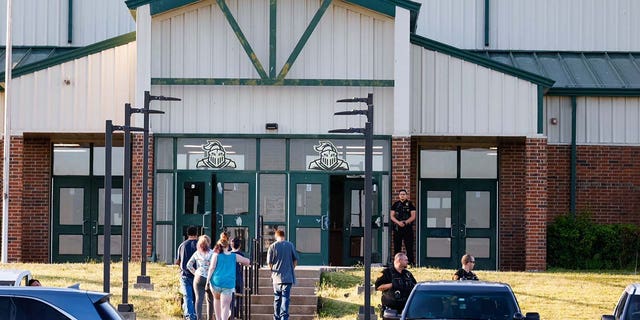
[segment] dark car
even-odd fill
[[[401,318],[405,320],[416,319],[463,319],[486,320],[509,320],[516,319],[539,320],[539,314],[534,312],[527,314],[523,316],[511,287],[507,284],[481,281],[436,281],[434,282],[422,282],[417,284],[409,297]]]
[[[600,318],[603,320],[640,320],[640,283],[635,283],[627,286],[623,292],[613,312],[613,315],[604,315]]]
[[[23,320],[38,319],[59,320],[76,319],[89,320],[116,319],[121,320],[122,318],[109,302],[109,294],[105,293],[88,291],[71,288],[9,286],[0,288],[0,318],[10,320]]]

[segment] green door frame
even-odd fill
[[[343,239],[343,257],[344,265],[354,265],[363,263],[364,256],[352,256],[351,251],[352,237],[364,237],[364,220],[361,227],[352,227],[351,211],[352,195],[352,190],[361,190],[364,199],[364,178],[357,179],[346,179],[344,185],[344,205],[343,224],[344,228]],[[372,208],[372,246],[372,262],[377,263],[381,262],[382,256],[381,248],[382,241],[382,237],[381,233],[382,229],[381,203],[381,192],[374,192],[374,202]],[[381,174],[374,174],[374,183],[377,187],[376,190],[381,190],[378,181],[381,181]],[[364,203],[362,203],[361,211],[364,215]]]
[[[52,222],[52,262],[84,262],[88,260],[100,260],[102,256],[98,254],[98,237],[104,234],[104,225],[99,224],[99,214],[100,206],[105,204],[99,202],[99,190],[104,187],[104,177],[100,176],[57,176],[53,178],[53,199]],[[65,188],[83,189],[82,219],[79,223],[65,224],[60,224],[61,212],[61,208],[60,189]],[[77,254],[67,253],[60,253],[61,247],[60,240],[60,236],[66,236],[78,239],[82,244],[82,253]],[[121,225],[112,225],[111,234],[115,236],[123,234]],[[122,188],[122,177],[113,177],[113,188]],[[120,255],[114,255],[112,252],[112,259],[120,259]]]
[[[467,252],[466,241],[473,238],[489,239],[489,257],[475,257],[477,269],[495,270],[497,266],[497,179],[421,179],[421,210],[420,229],[422,233],[419,237],[420,245],[420,262],[422,266],[431,266],[443,268],[460,268],[460,257]],[[466,195],[467,191],[489,192],[489,228],[470,228],[466,226],[467,217],[466,206]],[[451,196],[451,221],[449,226],[429,228],[427,216],[428,206],[428,191],[449,191]],[[450,257],[427,258],[427,238],[445,238],[450,239]]]
[[[257,193],[256,184],[256,172],[240,172],[216,171],[213,176],[214,190],[215,222],[215,234],[216,238],[213,241],[217,240],[223,231],[229,232],[231,237],[240,237],[242,240],[242,250],[250,255],[251,251],[249,239],[257,237],[256,218],[257,214],[255,197]],[[225,210],[225,200],[228,196],[232,198],[237,191],[240,198],[244,197],[244,199],[240,199],[246,207],[237,212],[237,208],[233,208],[233,212],[224,212],[229,210]],[[235,232],[244,229],[247,233],[239,232]],[[227,183],[231,185],[229,189]],[[227,191],[231,194],[226,195]]]
[[[328,241],[329,237],[329,176],[325,173],[318,173],[306,172],[304,173],[291,173],[289,177],[289,218],[288,228],[289,240],[295,244],[297,249],[300,260],[299,265],[328,265],[329,245]],[[304,209],[318,209],[310,214],[302,214],[302,212],[297,212],[298,201],[306,198],[298,197],[298,185],[305,185],[304,192],[315,192],[311,196],[310,200],[320,201],[315,203],[316,207],[305,206]],[[309,247],[313,247],[312,251],[303,251],[305,246],[298,240],[298,232],[305,235]],[[314,239],[318,241],[317,245],[313,244]],[[311,238],[314,234],[319,236]],[[320,192],[319,198],[316,192]]]
[[[186,233],[189,226],[198,226],[198,235],[205,234],[211,236],[212,210],[212,173],[208,171],[197,171],[179,171],[176,176],[176,219],[175,238],[176,242],[175,249],[186,239],[187,235]]]

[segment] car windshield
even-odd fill
[[[513,299],[508,292],[475,292],[471,293],[467,292],[435,291],[415,291],[414,295],[407,305],[406,319],[465,319],[488,320],[501,320],[512,319],[514,314],[517,310]]]
[[[627,310],[625,313],[625,320],[640,320],[640,296],[636,295],[630,295],[630,297],[627,303]]]

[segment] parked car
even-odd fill
[[[0,270],[0,286],[28,286],[28,281],[32,278],[31,274],[29,270],[17,270],[8,269],[4,270]]]
[[[539,320],[539,314],[534,311],[523,316],[515,296],[510,286],[504,283],[476,281],[434,281],[418,283],[414,288],[401,315],[401,320],[420,319],[463,319],[486,320]]]
[[[105,293],[80,290],[73,288],[38,287],[18,286],[5,286],[0,288],[0,314],[2,319],[13,320],[45,319],[52,320],[80,319],[84,320],[123,319],[109,302],[109,294]]]
[[[627,286],[623,292],[616,306],[613,311],[613,315],[602,315],[601,320],[640,320],[640,283],[635,283]]]

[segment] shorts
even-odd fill
[[[223,288],[215,286],[213,286],[211,287],[213,292],[222,295],[226,295],[231,296],[235,292],[235,288]]]

